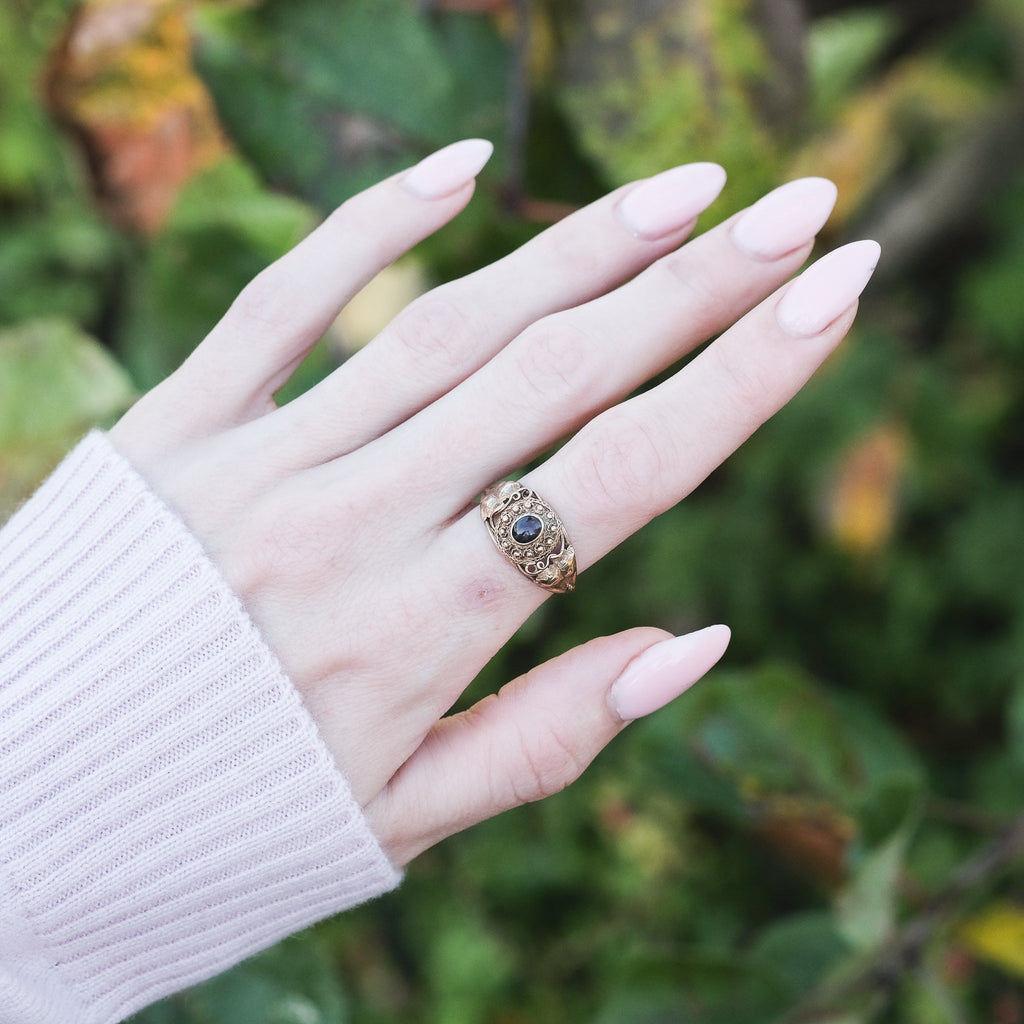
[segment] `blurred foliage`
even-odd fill
[[[28,497],[40,479],[51,470],[67,450],[94,424],[113,421],[136,396],[131,380],[107,350],[69,321],[39,318],[0,331],[0,501],[7,508]]]
[[[215,321],[244,282],[353,191],[459,135],[490,135],[498,149],[469,210],[416,252],[384,297],[476,268],[612,186],[689,159],[720,159],[733,175],[708,224],[795,173],[832,175],[842,194],[824,243],[875,232],[886,253],[849,343],[798,398],[689,498],[587,573],[574,600],[546,604],[473,687],[469,700],[573,642],[642,622],[678,631],[721,620],[735,630],[726,665],[674,706],[631,728],[568,793],[489,822],[421,857],[398,893],[319,926],[207,984],[142,1012],[144,1024],[333,1024],[591,1022],[596,1024],[1024,1021],[1024,543],[1024,11],[1017,0],[896,0],[554,0],[432,3],[394,0],[5,0],[0,12],[0,499],[10,509],[88,425],[106,422],[173,367]],[[299,390],[345,357],[348,328],[342,319],[291,389]]]

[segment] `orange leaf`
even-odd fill
[[[849,846],[856,834],[855,824],[849,817],[822,801],[781,796],[759,799],[752,807],[755,830],[780,858],[811,877],[820,885],[829,890],[837,889],[846,878],[846,857]]]
[[[184,5],[170,0],[89,0],[70,21],[65,36],[50,61],[47,78],[48,99],[55,116],[67,126],[83,147],[97,198],[106,215],[117,224],[154,234],[165,220],[181,187],[195,174],[220,158],[226,149],[210,96],[192,68],[190,38]]]

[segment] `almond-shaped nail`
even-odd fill
[[[636,236],[645,240],[655,240],[682,228],[694,220],[719,195],[726,181],[726,171],[715,163],[694,163],[670,169],[640,183],[627,194],[618,205],[618,214],[629,230]]]
[[[631,661],[609,691],[608,702],[614,713],[624,722],[645,716],[664,706],[695,683],[720,660],[729,643],[731,632],[726,625],[713,625],[693,633],[665,640],[649,648]]]
[[[876,241],[865,240],[848,244],[826,255],[812,265],[790,285],[776,307],[776,319],[783,330],[794,337],[809,338],[821,333],[857,300],[872,276],[880,256],[880,247]]]
[[[747,256],[760,261],[776,260],[811,241],[826,222],[836,202],[837,188],[830,180],[818,177],[810,177],[792,181],[770,192],[741,214],[732,226],[731,237],[737,248]]]
[[[452,144],[428,156],[408,171],[400,180],[401,185],[416,197],[425,200],[439,199],[454,194],[475,178],[493,153],[493,144],[483,139],[467,139]]]

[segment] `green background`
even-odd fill
[[[588,572],[573,599],[547,603],[470,690],[475,698],[540,660],[598,634],[650,622],[677,632],[724,620],[735,636],[723,664],[680,702],[628,730],[567,793],[488,822],[420,857],[399,892],[316,927],[203,986],[142,1012],[143,1024],[397,1024],[745,1022],[1024,1022],[1024,316],[1024,10],[1016,0],[869,3],[834,0],[538,0],[469,11],[405,0],[277,0],[159,5],[188,19],[194,63],[231,147],[190,175],[160,223],[143,228],[112,213],[87,146],[53,99],[53,68],[78,6],[65,0],[5,1],[0,8],[0,501],[8,511],[91,423],[107,423],[195,346],[247,279],[353,191],[460,136],[487,135],[498,147],[470,209],[415,253],[427,281],[444,281],[505,253],[558,214],[628,180],[694,159],[722,161],[731,183],[701,224],[713,223],[789,177],[814,172],[834,177],[842,197],[821,246],[876,236],[885,252],[850,340],[807,389],[690,497]],[[122,69],[94,90],[103,115],[131,124],[161,90]],[[347,350],[329,337],[292,390],[327,372]]]

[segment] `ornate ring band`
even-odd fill
[[[577,570],[574,550],[561,520],[551,507],[526,485],[516,481],[504,481],[493,485],[483,493],[479,507],[490,536],[500,552],[526,577],[547,591],[554,593],[567,593],[575,589]]]

